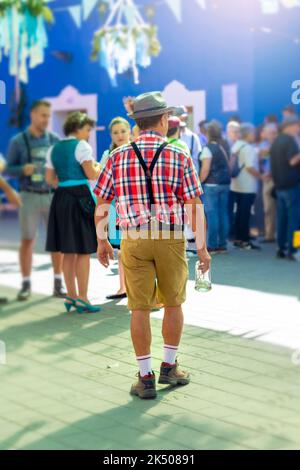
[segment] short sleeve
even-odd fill
[[[204,147],[202,152],[200,156],[200,160],[202,161],[206,159],[212,159],[213,156],[211,151],[207,146],[205,147]]]
[[[183,199],[185,203],[189,200],[194,199],[201,196],[203,193],[199,178],[196,171],[194,164],[191,158],[186,157],[185,160],[184,176],[183,183]]]
[[[81,166],[84,162],[89,161],[94,161],[93,152],[93,150],[89,143],[84,140],[81,140],[78,144],[75,151],[75,155],[76,159],[80,164]]]
[[[52,157],[52,154],[53,146],[49,148],[46,155],[46,161],[45,166],[48,170],[49,169],[53,170],[54,168],[51,157]]]
[[[94,190],[95,195],[100,198],[108,201],[112,201],[115,196],[113,181],[112,163],[113,163],[112,157],[109,157],[105,166],[101,170],[97,183]]]

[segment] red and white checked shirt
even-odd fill
[[[131,145],[127,144],[115,150],[110,156],[98,179],[94,192],[98,197],[108,201],[116,200],[116,208],[119,216],[118,223],[122,229],[148,223],[151,218],[151,209],[148,193],[145,173]],[[152,208],[152,217],[155,210],[155,217],[158,221],[168,224],[183,224],[184,203],[203,194],[200,182],[190,155],[186,153],[174,143],[167,146],[160,155],[153,172],[152,183],[155,205],[155,209]],[[149,169],[157,149],[167,140],[157,133],[151,131],[142,133],[136,142]]]

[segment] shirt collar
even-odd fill
[[[25,131],[29,139],[42,139],[46,137],[47,133],[47,131],[43,132],[45,133],[38,137],[37,137],[33,135],[30,131],[30,127],[27,127],[26,131]]]
[[[153,137],[159,138],[165,141],[166,139],[166,137],[164,137],[159,133],[155,131],[141,131],[138,140],[141,140],[147,138],[155,138]]]

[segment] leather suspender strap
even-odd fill
[[[26,132],[23,132],[23,137],[25,144],[27,152],[28,158],[28,163],[31,163],[32,161],[32,156],[29,142]]]
[[[155,200],[153,190],[152,181],[153,171],[158,160],[158,159],[166,146],[168,145],[168,142],[164,142],[158,149],[151,163],[150,168],[148,168],[143,158],[140,150],[135,142],[131,142],[131,145],[144,171],[146,176],[147,188],[151,206],[152,209],[155,204]]]

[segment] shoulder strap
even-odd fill
[[[26,132],[23,132],[22,134],[25,144],[28,156],[28,162],[30,163],[32,162],[32,158],[30,146],[28,138]]]
[[[225,159],[226,159],[227,164],[229,164],[229,156],[224,147],[220,144],[218,144],[220,149],[223,154]]]
[[[193,155],[194,146],[194,142],[195,138],[194,139],[194,134],[192,134],[191,142],[191,146],[190,151],[191,155]]]
[[[241,150],[247,146],[249,144],[243,144],[239,149],[238,151],[233,154],[234,155],[238,157],[240,154]]]
[[[148,193],[151,205],[151,206],[155,205],[155,201],[153,192],[152,181],[152,177],[154,168],[157,162],[159,157],[163,151],[164,149],[168,144],[168,142],[164,142],[158,149],[151,163],[150,168],[148,168],[143,158],[140,150],[135,142],[131,142],[131,145],[145,173],[146,177]]]

